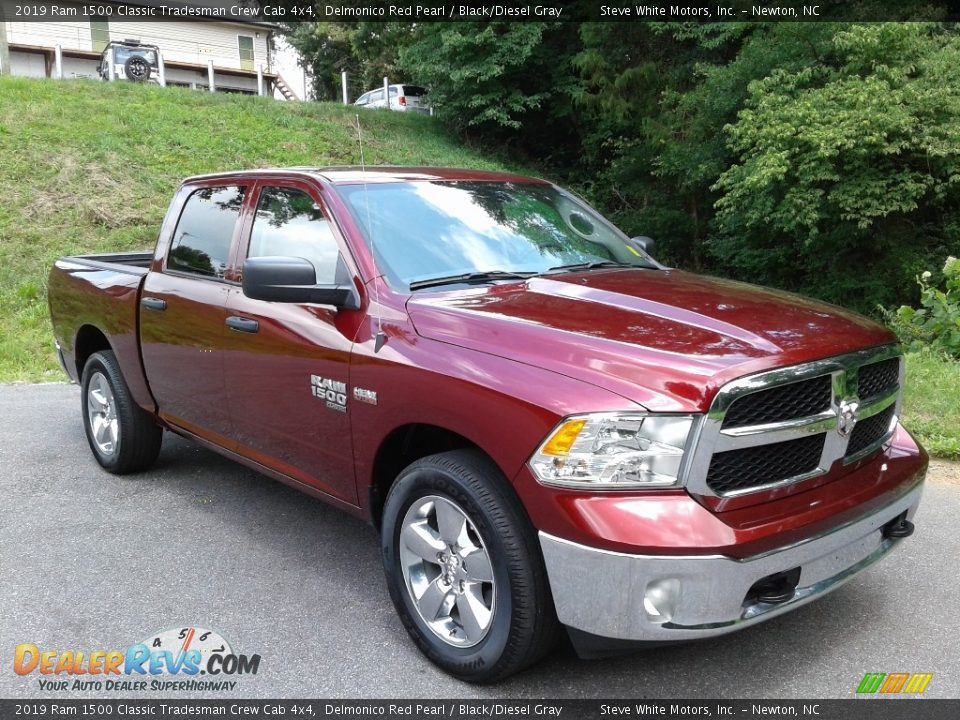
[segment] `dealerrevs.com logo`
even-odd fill
[[[198,627],[182,627],[153,634],[147,638],[124,649],[66,650],[44,649],[30,643],[17,644],[14,654],[14,673],[23,676],[36,675],[40,689],[46,691],[231,691],[237,686],[236,676],[257,675],[262,656],[235,653],[225,639],[217,632]]]

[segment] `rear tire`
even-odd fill
[[[392,486],[385,502],[382,529],[382,553],[389,592],[402,622],[421,651],[436,665],[459,679],[475,683],[495,682],[523,669],[544,656],[555,643],[560,631],[536,534],[504,475],[488,457],[476,450],[458,450],[425,457],[406,468]]]
[[[81,385],[82,412],[86,437],[96,460],[106,470],[115,474],[125,474],[144,470],[154,463],[160,451],[163,431],[153,418],[135,403],[124,380],[114,353],[110,350],[94,353],[88,360],[83,371]]]

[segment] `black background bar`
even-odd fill
[[[195,718],[381,718],[392,720],[427,718],[559,718],[569,720],[609,718],[660,718],[668,720],[698,718],[806,718],[813,720],[935,720],[960,718],[960,700],[939,700],[929,698],[873,695],[849,700],[486,700],[333,700],[325,699],[275,700],[251,699],[198,700],[124,699],[92,700],[66,699],[0,700],[0,718],[7,720],[26,718],[41,720],[70,717],[92,719]]]
[[[236,0],[208,0],[192,3],[187,0],[33,0],[0,0],[0,20],[17,22],[106,20],[112,22],[135,21],[220,21],[261,22],[280,25],[309,21],[404,21],[427,22],[480,21],[533,22],[730,22],[897,21],[960,20],[960,0],[805,0],[716,0],[712,2],[646,2],[618,0],[504,0],[500,2],[483,2],[477,0],[259,0],[258,4]]]

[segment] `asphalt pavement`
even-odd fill
[[[536,667],[497,686],[475,687],[450,678],[425,661],[407,637],[388,599],[379,559],[377,537],[371,527],[298,492],[167,433],[159,462],[147,473],[119,478],[106,473],[95,463],[83,437],[78,388],[68,385],[0,386],[0,698],[81,697],[470,698],[850,698],[865,672],[933,672],[926,696],[960,698],[960,601],[958,597],[960,485],[930,478],[917,519],[917,534],[881,563],[822,600],[745,631],[721,638],[598,661],[581,661],[563,646]],[[22,678],[13,672],[14,647],[23,642],[62,652],[126,648],[165,629],[194,626],[217,631],[237,653],[262,656],[257,675],[232,676],[233,691],[212,693],[42,691],[37,671]]]

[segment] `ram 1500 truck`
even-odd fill
[[[295,169],[221,173],[188,179],[176,190],[153,253],[65,257],[56,262],[48,284],[57,351],[67,374],[81,385],[82,419],[93,456],[108,472],[123,473],[146,469],[158,455],[164,428],[370,521],[379,532],[389,594],[408,633],[429,659],[457,677],[478,683],[503,678],[542,657],[564,627],[582,656],[594,656],[645,644],[707,638],[755,624],[820,597],[879,560],[912,531],[928,457],[899,422],[905,364],[893,336],[880,325],[840,308],[790,294],[670,269],[651,259],[648,238],[629,238],[573,194],[544,181],[510,174],[431,168]]]

